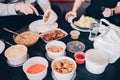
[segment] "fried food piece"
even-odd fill
[[[49,20],[50,16],[51,13],[49,11],[45,16],[44,22],[47,22]]]

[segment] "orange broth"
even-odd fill
[[[45,70],[46,66],[42,64],[35,64],[31,66],[27,69],[28,74],[29,73],[32,74],[36,74],[41,72]]]

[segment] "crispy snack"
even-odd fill
[[[73,71],[75,67],[72,62],[66,59],[63,59],[63,60],[55,62],[53,65],[53,67],[55,70],[56,71],[60,73],[65,74],[69,73]]]
[[[66,32],[60,29],[55,29],[57,30],[53,30],[40,35],[41,38],[45,40],[45,42],[49,42],[53,40],[56,40],[64,37],[68,34]]]
[[[31,32],[31,31],[25,31],[25,32],[20,33],[20,35],[17,35],[16,37],[14,37],[14,40],[17,44],[21,44],[26,46],[30,46],[34,44],[38,41],[39,38],[39,34],[35,33],[35,32]],[[23,36],[22,38],[21,36]],[[25,37],[24,39],[23,37]],[[20,36],[21,35],[21,36]]]

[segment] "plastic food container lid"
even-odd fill
[[[109,63],[109,54],[104,51],[102,51],[98,49],[91,49],[87,51],[86,51],[85,55],[85,59],[90,62],[98,65],[105,65]]]
[[[79,41],[70,41],[72,42],[68,42],[67,45],[67,50],[73,53],[78,52],[84,51],[85,47],[84,43],[83,43]]]

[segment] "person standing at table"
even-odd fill
[[[97,19],[105,18],[106,19],[112,23],[116,25],[120,26],[120,0],[103,0],[105,1],[101,0],[91,0],[90,5],[86,8],[85,13],[86,16],[90,16]],[[76,17],[77,15],[77,11],[82,4],[85,0],[75,0],[74,5],[72,10],[67,13],[65,17],[67,21],[68,19],[69,16],[73,16]]]

